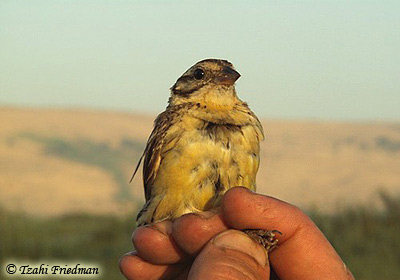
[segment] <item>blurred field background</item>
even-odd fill
[[[107,111],[39,109],[8,107],[0,107],[0,229],[1,259],[19,258],[32,260],[53,258],[60,259],[80,259],[99,262],[105,270],[102,279],[123,279],[118,270],[117,261],[120,256],[131,249],[130,236],[134,228],[135,214],[144,201],[140,175],[129,186],[128,181],[143,149],[155,116]],[[263,120],[267,138],[262,144],[262,160],[258,178],[259,192],[274,196],[299,206],[310,214],[328,237],[358,279],[375,279],[377,274],[383,279],[400,279],[400,245],[400,123],[367,123]]]
[[[235,84],[238,94],[262,120],[266,136],[261,148],[261,164],[258,176],[258,191],[287,201],[300,207],[313,217],[358,279],[400,279],[400,32],[400,1],[291,1],[116,1],[0,0],[0,280],[5,277],[3,263],[12,259],[34,261],[54,260],[98,263],[102,266],[101,279],[124,279],[118,269],[118,258],[133,247],[130,241],[137,211],[143,204],[143,189],[140,175],[128,184],[150,132],[155,115],[165,109],[169,88],[186,69],[203,58],[230,59],[242,76]]]

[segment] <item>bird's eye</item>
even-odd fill
[[[205,74],[203,70],[199,68],[195,70],[194,71],[193,75],[195,79],[200,80],[204,77]]]

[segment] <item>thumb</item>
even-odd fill
[[[208,243],[196,258],[193,264],[189,274],[188,280],[208,279],[237,280],[245,279],[249,280],[264,279],[269,279],[270,270],[267,253],[263,248],[243,232],[235,230],[228,230],[221,233],[208,242]]]

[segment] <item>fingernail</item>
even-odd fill
[[[161,221],[163,222],[158,222],[154,224],[147,225],[144,227],[148,227],[156,230],[165,235],[171,235],[173,231],[172,222],[170,221]]]
[[[214,211],[208,211],[204,212],[199,212],[191,213],[191,214],[199,217],[203,219],[208,219],[215,215],[217,213]]]
[[[265,266],[268,264],[268,260],[267,251],[254,241],[246,234],[240,231],[236,230],[228,230],[216,236],[212,243],[221,248],[226,248],[235,250],[240,251],[254,258],[260,265]]]

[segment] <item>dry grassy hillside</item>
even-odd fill
[[[134,210],[140,204],[143,196],[140,177],[136,178],[131,186],[127,183],[145,142],[151,130],[152,122],[155,116],[150,116],[102,111],[0,108],[0,206],[11,209],[18,209],[37,215],[56,215],[72,211],[88,211],[94,213],[124,213]],[[377,189],[383,189],[395,194],[400,194],[400,124],[388,123],[365,124],[267,120],[263,122],[267,140],[262,144],[262,160],[258,178],[258,186],[261,193],[269,194],[303,207],[317,207],[323,210],[332,210],[349,203],[363,203],[377,201]]]

